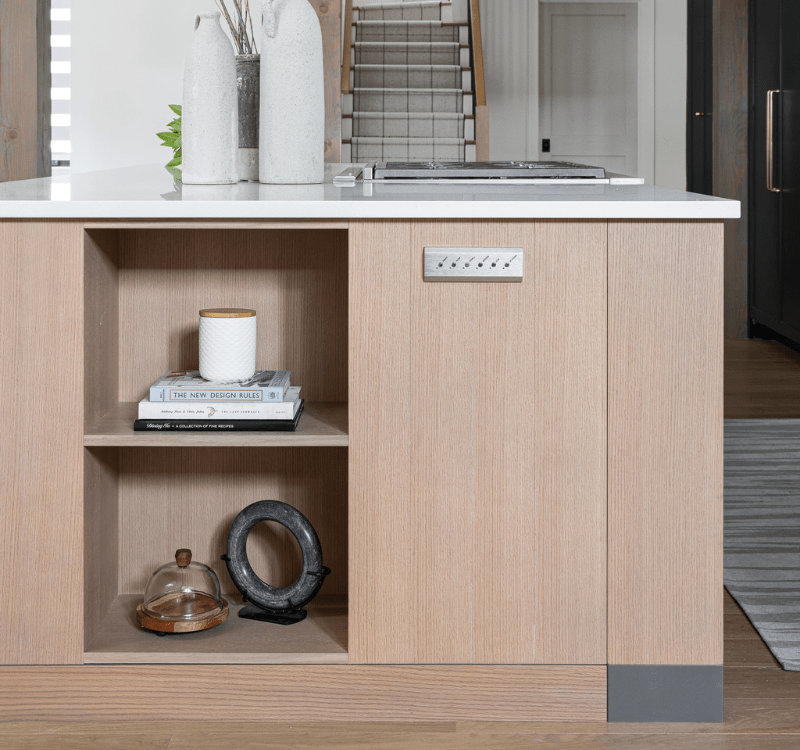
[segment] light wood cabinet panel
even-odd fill
[[[432,666],[272,665],[111,665],[50,669],[8,668],[0,685],[0,722],[93,720],[138,721],[250,722],[256,717],[275,722],[318,721],[410,722],[438,721],[606,721],[606,668],[602,666],[548,666],[536,667]],[[192,700],[174,701],[176,684],[192,684]]]
[[[609,664],[722,664],[723,354],[723,222],[630,222],[609,222]]]
[[[535,311],[529,319],[535,332],[534,378],[537,388],[534,408],[536,488],[536,655],[539,663],[606,663],[607,577],[607,226],[605,222],[547,222],[536,224]]]
[[[411,656],[414,663],[472,663],[474,659],[474,632],[473,615],[476,593],[473,578],[476,456],[474,399],[480,396],[481,385],[474,370],[475,358],[476,284],[425,283],[422,279],[422,248],[427,245],[443,247],[474,244],[476,231],[473,223],[434,222],[413,224],[410,244],[405,250],[411,286],[411,333],[409,353],[412,383],[411,400],[411,494],[413,510],[410,522],[415,577],[411,603]]]
[[[0,575],[2,579],[2,606],[0,610],[0,664],[80,663],[82,655],[83,527],[83,307],[83,231],[77,222],[0,222],[1,337],[0,381],[9,397],[3,399],[4,426],[0,454],[3,482],[0,533]]]
[[[471,568],[475,590],[472,617],[474,625],[474,661],[478,663],[532,663],[539,660],[536,648],[537,549],[534,508],[535,500],[536,439],[533,415],[536,403],[535,326],[523,322],[533,320],[538,263],[529,256],[525,270],[527,277],[522,284],[475,284],[476,304],[474,311],[474,456],[475,474],[473,542]],[[531,225],[488,225],[477,241],[503,247],[520,245],[530,252],[538,235]]]
[[[414,584],[414,542],[411,532],[413,513],[411,486],[411,403],[413,383],[409,357],[411,321],[410,301],[411,287],[406,259],[411,237],[411,225],[405,222],[362,221],[351,224],[349,259],[349,557],[349,651],[351,663],[383,662],[402,664],[411,662],[411,589]]]
[[[23,491],[20,474],[20,430],[23,408],[18,398],[3,399],[3,416],[5,428],[0,436],[0,462],[3,521],[0,525],[0,584],[4,604],[0,610],[0,663],[20,663],[20,572],[22,565],[20,554],[20,517]],[[22,344],[20,327],[21,273],[23,262],[20,249],[19,224],[3,223],[0,227],[0,287],[2,291],[0,298],[0,313],[2,320],[0,327],[0,380],[8,393],[15,393],[20,383],[19,359]]]
[[[430,221],[392,223],[390,232],[371,222],[350,223],[350,434],[351,522],[350,657],[354,663],[605,663],[606,455],[606,232],[604,222],[567,223]],[[526,277],[521,284],[423,282],[423,247],[523,247]]]

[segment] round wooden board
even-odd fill
[[[136,611],[136,618],[139,625],[146,629],[160,632],[179,633],[195,632],[211,628],[220,624],[228,618],[229,610],[228,602],[223,598],[221,608],[217,607],[202,614],[191,620],[164,620],[152,617],[143,612],[143,604],[138,605]]]

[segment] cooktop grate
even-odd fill
[[[382,162],[371,165],[371,175],[364,174],[369,179],[437,179],[532,179],[547,178],[560,179],[581,178],[606,179],[606,174],[604,168],[565,162],[543,162],[512,161],[508,162]]]

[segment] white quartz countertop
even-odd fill
[[[645,185],[617,184],[574,184],[523,185],[508,183],[487,185],[399,184],[356,183],[352,188],[333,185],[332,178],[348,165],[329,165],[324,185],[264,185],[245,183],[229,186],[178,186],[160,164],[0,184],[0,219],[322,219],[399,218],[527,219],[546,218],[571,219],[735,219],[740,217],[740,202]]]

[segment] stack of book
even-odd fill
[[[290,385],[291,371],[257,371],[250,380],[239,383],[221,385],[204,380],[198,371],[169,371],[151,386],[149,396],[138,404],[138,418],[134,423],[134,431],[200,430],[221,431],[295,431],[305,403],[300,396],[301,387]]]

